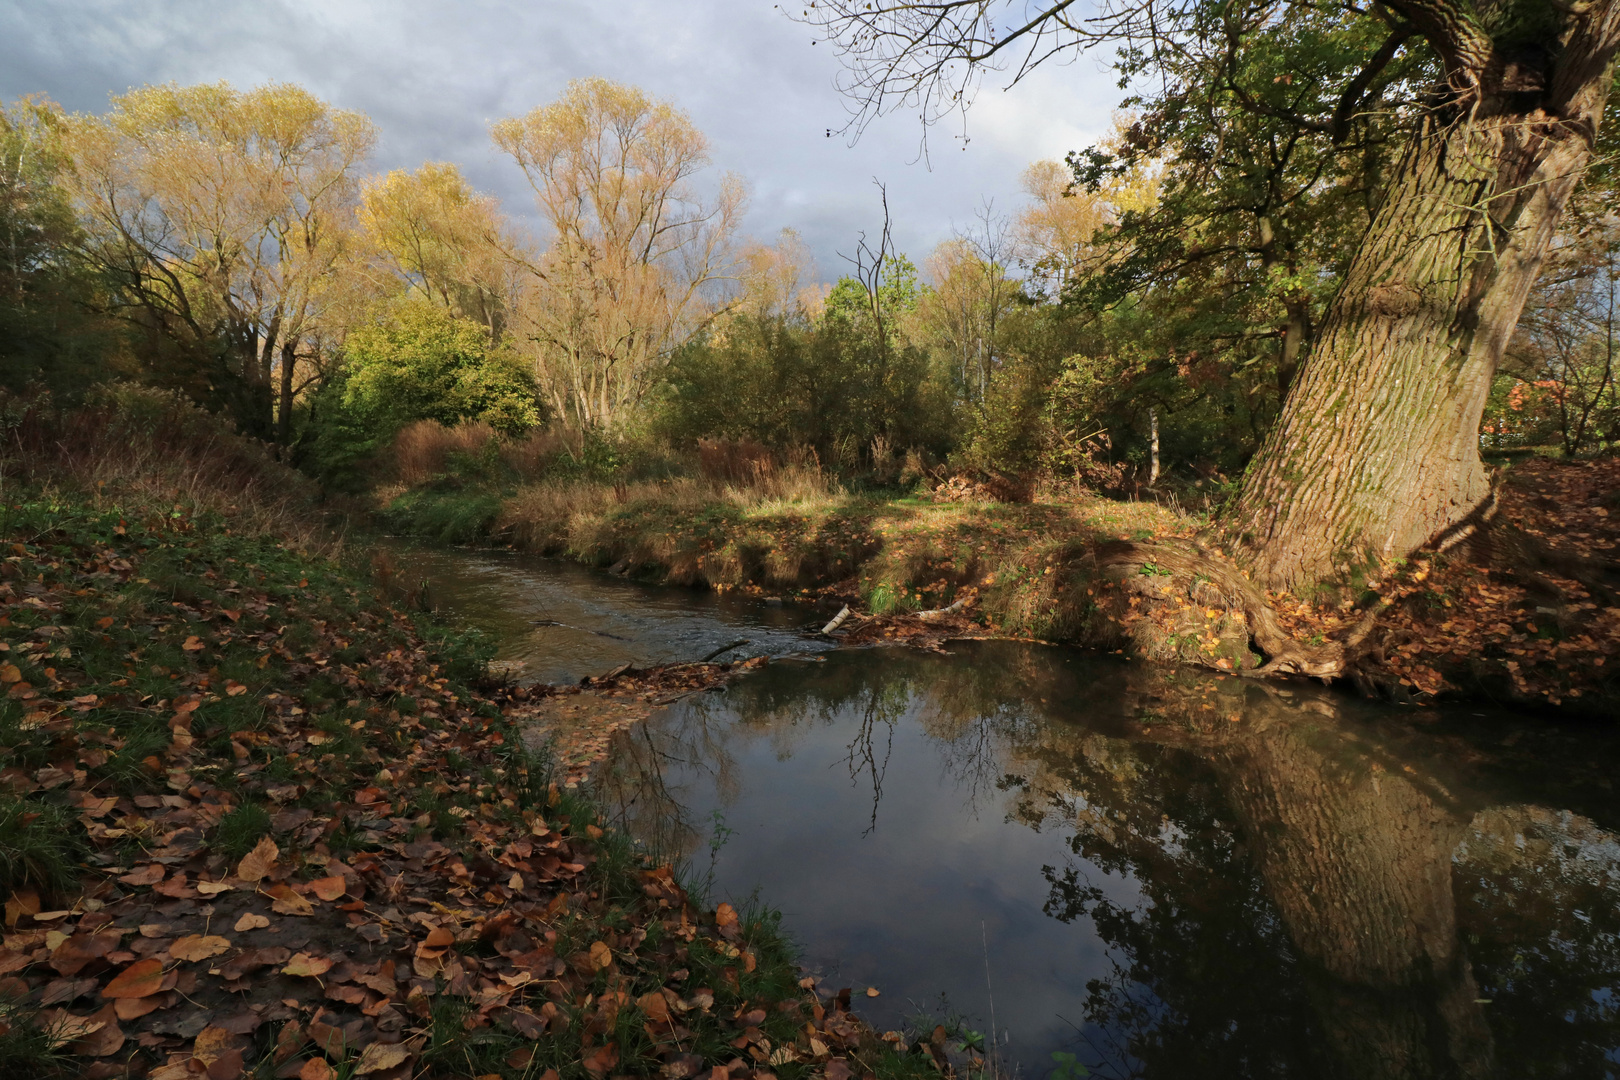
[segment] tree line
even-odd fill
[[[1616,252],[1609,103],[1617,19],[1606,2],[1535,17],[1526,4],[1463,4],[1459,23],[1430,18],[1434,4],[1111,3],[1082,23],[1056,3],[1007,35],[988,0],[966,5],[825,4],[808,14],[844,52],[852,95],[874,110],[909,92],[945,110],[969,101],[974,78],[1013,46],[1060,51],[1113,42],[1126,102],[1109,138],[1024,173],[1025,202],[1006,213],[990,205],[917,264],[891,247],[886,204],[830,289],[791,229],[767,243],[740,236],[746,184],[714,170],[706,138],[677,106],[600,78],[576,82],[556,101],[492,125],[492,141],[527,178],[541,232],[533,236],[449,163],[371,174],[372,122],[290,85],[146,87],[115,98],[104,115],[71,115],[33,98],[5,110],[0,181],[0,350],[13,388],[36,380],[65,393],[113,375],[177,388],[328,477],[351,471],[412,420],[481,421],[510,436],[549,424],[610,447],[748,439],[783,453],[809,447],[827,465],[884,479],[900,453],[981,472],[1064,477],[1097,486],[1196,479],[1229,493],[1233,537],[1281,555],[1264,570],[1273,582],[1304,581],[1362,558],[1409,551],[1488,501],[1478,449],[1555,442],[1572,455],[1620,441],[1613,344]]]

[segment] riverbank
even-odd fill
[[[612,1075],[733,1079],[920,1075],[926,1051],[899,1052],[850,1016],[848,997],[816,992],[771,911],[715,905],[689,892],[672,869],[611,827],[543,747],[525,739],[526,696],[488,679],[484,642],[390,607],[316,518],[288,501],[303,490],[295,476],[214,428],[180,435],[168,424],[165,455],[140,442],[102,459],[61,438],[62,454],[6,459],[0,513],[0,898],[0,1074],[42,1077],[279,1078],[494,1076],[540,1080],[597,1080]],[[237,473],[204,476],[192,468],[219,448],[244,454]],[[661,676],[670,689],[722,674],[716,670]],[[176,470],[167,477],[126,468],[142,455]],[[192,474],[190,492],[164,481]]]
[[[1122,650],[1154,661],[1188,663],[1229,671],[1254,671],[1271,658],[1255,638],[1251,607],[1258,596],[1283,634],[1302,651],[1336,648],[1335,668],[1371,692],[1413,702],[1465,700],[1602,715],[1620,706],[1620,615],[1615,567],[1620,547],[1620,462],[1610,459],[1561,462],[1533,457],[1504,473],[1495,521],[1464,544],[1381,567],[1347,567],[1342,582],[1306,597],[1248,589],[1250,599],[1147,557],[1121,558],[1124,547],[1147,545],[1225,569],[1235,584],[1244,580],[1220,550],[1195,545],[1209,518],[1152,503],[1115,501],[1091,495],[1022,504],[844,493],[820,484],[794,491],[694,480],[617,487],[588,483],[532,485],[501,494],[441,482],[391,494],[382,512],[392,528],[431,536],[447,522],[478,523],[459,537],[564,558],[654,582],[825,602],[830,611],[847,602],[860,617],[847,625],[851,641],[897,640],[932,644],[952,635],[1027,638]],[[960,604],[949,617],[918,618]]]

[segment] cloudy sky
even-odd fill
[[[0,98],[42,92],[73,111],[102,111],[110,95],[144,83],[226,81],[244,87],[271,81],[298,82],[337,106],[364,111],[381,131],[377,168],[414,167],[426,160],[456,161],[479,188],[499,195],[510,213],[521,215],[530,200],[520,172],[488,142],[489,122],[555,99],[570,79],[595,75],[632,83],[685,109],[712,141],[715,167],[743,175],[753,190],[746,230],[762,238],[792,226],[810,242],[825,278],[845,270],[836,253],[852,251],[855,235],[881,222],[873,176],[887,183],[898,243],[917,260],[956,226],[968,226],[985,198],[1003,213],[1019,206],[1018,175],[1030,161],[1090,145],[1106,127],[1120,93],[1093,57],[1046,69],[1006,92],[991,77],[970,115],[966,145],[955,130],[934,129],[927,161],[919,160],[920,129],[914,115],[889,115],[871,126],[856,145],[824,133],[845,123],[845,104],[833,88],[838,56],[765,0],[612,0],[530,0],[522,3],[485,0],[0,0]]]

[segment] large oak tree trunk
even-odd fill
[[[1444,97],[1419,123],[1277,422],[1248,473],[1229,523],[1259,579],[1274,587],[1297,587],[1330,576],[1348,563],[1405,555],[1457,525],[1489,497],[1490,482],[1478,453],[1478,428],[1495,370],[1547,250],[1567,200],[1590,158],[1620,32],[1620,4],[1610,0],[1575,5],[1545,70],[1494,44],[1474,25],[1424,19],[1431,9],[1455,12],[1450,0],[1392,0],[1446,58],[1450,81]]]

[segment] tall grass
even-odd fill
[[[335,556],[341,545],[318,511],[323,497],[316,483],[278,459],[278,449],[240,434],[228,420],[197,407],[181,395],[130,384],[111,384],[100,389],[83,406],[59,407],[48,394],[0,395],[0,491],[22,488],[82,493],[97,504],[157,507],[185,506],[190,512],[219,514],[240,533],[281,536],[305,551]]]

